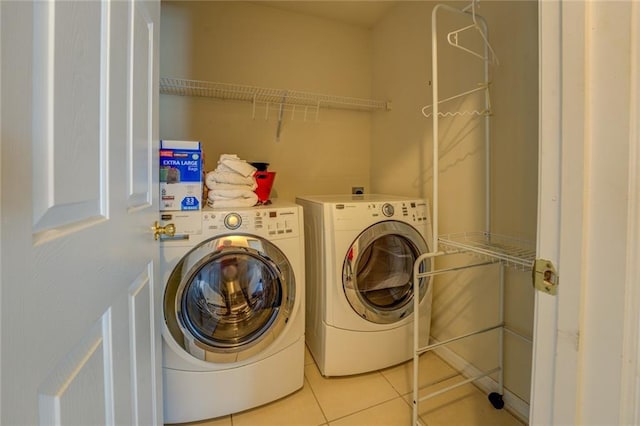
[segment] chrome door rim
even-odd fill
[[[371,322],[379,324],[391,324],[408,317],[413,311],[413,290],[411,286],[410,294],[402,304],[389,308],[385,308],[373,305],[363,297],[358,286],[357,272],[361,254],[376,241],[382,237],[391,236],[399,237],[410,249],[413,257],[409,273],[409,284],[413,285],[413,262],[419,255],[428,252],[428,246],[421,234],[413,227],[403,222],[395,221],[383,221],[375,224],[364,230],[349,247],[345,256],[343,264],[343,289],[346,297],[353,310],[361,317]],[[421,278],[420,283],[420,301],[425,296],[429,283],[429,278]],[[425,262],[424,271],[430,270],[431,262]]]
[[[296,294],[295,289],[295,279],[292,267],[284,254],[270,242],[261,238],[248,235],[234,235],[231,239],[229,236],[215,237],[205,241],[195,247],[180,260],[172,272],[165,289],[164,312],[168,329],[173,338],[185,351],[198,358],[214,362],[227,362],[248,357],[265,349],[282,333],[292,314]],[[205,266],[224,257],[236,255],[249,256],[265,265],[279,287],[280,301],[279,307],[274,307],[268,319],[251,338],[235,342],[230,341],[225,343],[214,339],[208,339],[199,332],[186,313],[185,297],[192,281]],[[260,241],[261,249],[248,247],[248,240]]]

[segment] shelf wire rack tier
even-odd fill
[[[413,414],[412,425],[421,424],[418,418],[418,403],[464,385],[497,374],[497,392],[489,393],[488,398],[495,408],[504,407],[503,394],[503,332],[508,331],[504,319],[504,277],[503,268],[507,267],[519,271],[532,271],[535,260],[535,244],[526,240],[487,232],[463,232],[438,236],[439,251],[435,252],[425,253],[417,258],[414,264],[413,292],[419,291],[420,281],[428,277],[492,264],[501,265],[499,283],[500,304],[499,319],[495,324],[424,346],[419,345],[420,335],[418,314],[414,315]],[[499,331],[498,367],[485,371],[476,371],[465,378],[436,391],[428,393],[420,397],[418,392],[435,383],[419,386],[419,359],[420,355],[437,349],[470,337],[488,333],[495,330]],[[477,263],[460,265],[441,270],[424,268],[424,262],[430,261],[440,256],[467,254],[479,259]],[[418,313],[419,305],[416,298],[414,302],[414,313]]]
[[[347,109],[364,111],[387,110],[391,108],[389,102],[382,100],[338,96],[284,89],[265,88],[261,87],[216,82],[165,77],[161,77],[159,83],[160,93],[173,95],[207,97],[228,100],[232,100],[305,107]]]
[[[443,235],[439,237],[440,248],[445,252],[465,252],[485,259],[489,261],[499,262],[506,266],[516,270],[525,271],[531,271],[535,261],[536,251],[535,244],[529,241],[512,237],[484,232],[466,232]]]

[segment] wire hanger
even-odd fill
[[[478,0],[472,0],[471,4],[462,10],[466,11],[470,8],[473,22],[472,24],[457,30],[448,33],[447,38],[449,44],[473,55],[496,66],[500,64],[496,54],[487,38],[484,30],[478,23],[476,19],[475,4]],[[485,45],[488,49],[490,54],[487,58],[484,53],[480,54],[470,49],[459,44],[459,40],[458,35],[474,28],[481,36]]]
[[[489,88],[489,83],[479,83],[477,88],[469,90],[439,101],[438,105],[481,91],[485,91],[487,98],[488,106],[487,104],[487,109],[481,110],[462,111],[452,112],[439,112],[438,115],[443,117],[447,117],[471,115],[492,115],[491,105],[488,88]],[[421,111],[424,116],[428,118],[432,116],[432,112],[428,110],[434,106],[432,105],[428,105],[423,107]]]

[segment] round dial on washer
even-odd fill
[[[386,217],[390,217],[393,216],[394,212],[394,208],[393,205],[386,203],[382,206],[382,212]]]
[[[224,217],[224,225],[225,225],[227,229],[234,230],[240,227],[242,223],[242,220],[240,215],[236,213],[230,213]]]

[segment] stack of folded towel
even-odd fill
[[[213,171],[207,173],[205,177],[205,184],[209,190],[207,200],[208,205],[215,208],[232,207],[250,207],[258,204],[258,197],[254,191],[257,187],[254,175],[257,169],[234,154],[223,154],[219,159],[217,168]]]

